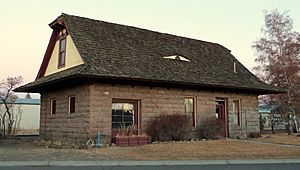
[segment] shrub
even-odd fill
[[[157,117],[149,121],[149,123],[146,129],[147,134],[151,137],[153,141],[174,141],[172,140],[178,141],[182,141],[191,139],[192,135],[191,132],[192,126],[190,117],[186,115],[174,114],[170,115],[164,114],[162,114]]]
[[[266,119],[267,118],[263,117],[262,116],[260,113],[259,119],[260,131],[263,131],[264,129],[264,125],[266,121]]]
[[[123,124],[122,123],[118,129],[117,137],[118,136],[131,136],[136,135],[138,134],[138,130],[136,125],[131,126],[127,126],[127,127]]]
[[[214,117],[209,117],[206,119],[204,119],[198,123],[197,127],[195,129],[194,133],[196,138],[201,139],[217,139],[224,138],[224,122],[221,120],[217,119]]]
[[[261,137],[261,134],[258,132],[249,132],[248,137],[249,138],[257,138]]]

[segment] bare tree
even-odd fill
[[[15,101],[17,97],[12,90],[22,83],[23,78],[20,76],[18,77],[9,77],[5,80],[3,80],[0,84],[0,101],[3,106],[1,110],[2,111],[0,115],[1,122],[1,126],[3,137],[6,137],[6,135],[9,135],[13,133],[13,129],[14,125],[16,122],[16,116],[20,116],[19,115],[14,113],[13,104]]]
[[[258,65],[255,69],[261,79],[266,82],[275,86],[282,87],[288,91],[284,94],[274,95],[268,95],[269,102],[277,103],[282,107],[288,118],[289,134],[291,133],[291,124],[297,127],[296,117],[296,113],[300,111],[300,105],[299,107],[300,100],[299,96],[300,88],[300,35],[298,32],[292,31],[293,27],[293,20],[289,16],[287,11],[280,12],[276,9],[269,12],[265,11],[265,25],[262,29],[263,36],[254,43],[252,47],[256,50],[256,61]]]

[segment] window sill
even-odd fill
[[[58,65],[58,69],[64,68],[66,66],[64,65],[60,65],[59,67]]]

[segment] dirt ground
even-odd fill
[[[253,139],[251,140],[262,142],[267,142],[281,144],[285,144],[296,145],[300,146],[300,133],[291,135],[289,135],[286,133],[276,133],[274,134],[263,134],[261,138]]]
[[[195,160],[242,159],[270,159],[289,158],[300,159],[300,146],[296,145],[290,146],[280,144],[262,143],[260,142],[280,141],[281,144],[284,141],[295,144],[299,144],[300,137],[295,136],[291,137],[288,137],[284,135],[272,135],[272,137],[247,140],[238,140],[228,139],[203,141],[181,142],[158,143],[135,147],[113,147],[85,149],[61,149],[47,148],[44,146],[38,146],[33,143],[34,139],[22,139],[0,140],[0,160],[2,161],[15,160],[23,161],[30,160],[34,161],[45,160],[55,160],[59,161],[76,160]]]

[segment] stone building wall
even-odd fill
[[[49,93],[42,94],[41,99],[41,124],[40,133],[43,137],[46,133],[46,138],[54,140],[69,139],[73,141],[86,141],[90,138],[95,138],[99,129],[104,138],[102,142],[106,143],[110,142],[112,120],[112,99],[135,99],[140,101],[141,122],[140,123],[142,133],[147,126],[147,122],[153,118],[161,114],[173,114],[175,113],[184,114],[184,97],[194,97],[196,100],[196,121],[215,116],[216,107],[215,102],[215,98],[226,98],[227,102],[229,136],[233,136],[235,127],[232,123],[231,114],[232,116],[232,104],[233,100],[241,100],[242,125],[242,129],[247,132],[254,131],[259,131],[258,116],[258,104],[257,95],[253,94],[220,92],[212,91],[205,91],[157,87],[139,86],[113,84],[107,84],[95,83],[95,84],[63,89]],[[68,96],[76,95],[76,112],[73,114],[68,114]],[[57,102],[57,115],[50,115],[50,98],[56,98]],[[44,127],[45,112],[46,114],[46,131]]]
[[[173,114],[175,113],[184,114],[184,97],[195,97],[196,101],[196,120],[197,122],[208,117],[215,117],[216,113],[215,114],[216,109],[215,102],[216,98],[223,98],[227,99],[227,104],[229,136],[233,136],[235,127],[232,122],[232,106],[233,100],[240,100],[241,111],[241,128],[245,134],[246,131],[259,131],[258,116],[258,102],[257,95],[253,94],[233,93],[205,91],[176,89],[174,88],[169,88],[138,86],[123,85],[99,84],[91,85],[91,123],[90,134],[96,134],[97,129],[100,128],[105,135],[110,136],[111,130],[111,113],[112,99],[134,99],[140,101],[141,111],[141,131],[143,132],[147,126],[147,123],[153,118],[161,114]]]
[[[63,141],[74,143],[83,143],[87,141],[88,137],[88,132],[90,120],[90,89],[88,85],[62,89],[41,94],[41,99],[40,132],[40,136],[44,139],[48,140]],[[69,96],[76,96],[76,104],[75,113],[70,114],[68,110],[69,106]],[[56,99],[56,114],[50,114],[50,99]]]

